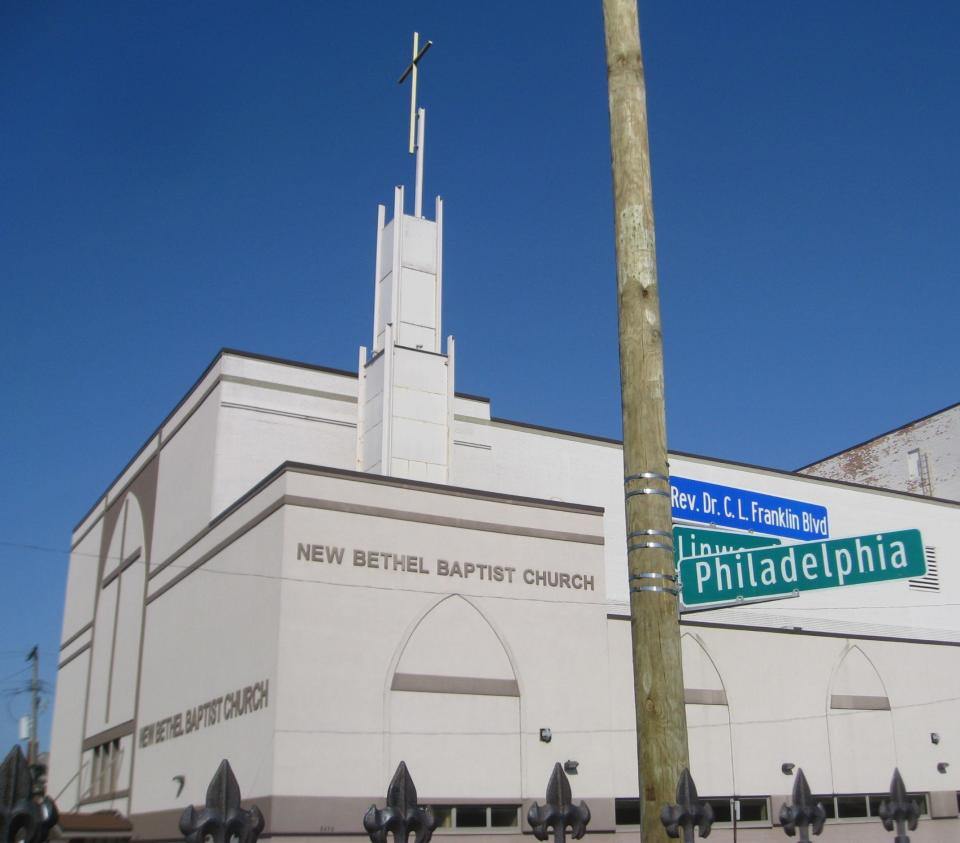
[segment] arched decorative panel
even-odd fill
[[[725,688],[719,673],[701,641],[687,632],[681,639],[683,672],[691,772],[701,795],[731,795],[735,793],[729,708]]]
[[[406,642],[390,682],[389,699],[389,768],[393,768],[403,759],[415,777],[421,796],[427,799],[471,798],[481,791],[492,798],[519,799],[521,789],[520,688],[508,652],[490,623],[474,605],[456,594],[441,601],[418,624]]]
[[[891,707],[884,684],[875,666],[859,646],[851,646],[843,654],[832,676],[827,704],[827,713],[833,786],[836,793],[882,792],[886,790],[897,761]]]
[[[113,530],[107,543],[102,565],[93,634],[93,647],[82,753],[81,796],[92,802],[102,802],[120,810],[127,810],[125,801],[130,782],[137,685],[139,675],[147,559],[143,513],[136,495],[129,493],[119,504],[119,513],[112,521]]]

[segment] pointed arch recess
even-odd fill
[[[496,626],[474,602],[458,594],[437,599],[412,622],[396,650],[385,679],[383,754],[384,775],[389,775],[401,758],[416,771],[420,790],[445,799],[468,800],[484,787],[495,799],[514,800],[521,791],[525,765],[523,749],[523,697],[515,658]]]
[[[724,683],[714,661],[700,638],[690,633],[684,633],[681,638],[682,662],[684,669],[684,700],[686,704],[714,705],[729,706]]]
[[[891,708],[885,685],[877,668],[859,645],[850,643],[842,652],[831,676],[826,703],[827,733],[833,791],[839,793],[881,792],[889,780],[890,773],[899,763]]]
[[[685,632],[681,638],[682,661],[684,676],[684,694],[689,740],[690,765],[702,793],[736,793],[736,775],[731,717],[724,683],[718,669],[705,644],[699,636]]]
[[[859,645],[849,644],[841,655],[831,677],[827,705],[828,712],[833,710],[889,711],[891,706],[885,685],[876,667]]]
[[[433,605],[413,624],[392,663],[389,690],[490,696],[520,697],[520,688],[513,658],[501,636],[481,610],[461,595],[448,595]]]

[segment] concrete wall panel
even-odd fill
[[[410,267],[425,273],[436,273],[437,269],[436,259],[437,255],[437,222],[411,216],[405,214],[403,223],[402,263],[404,267]]]
[[[389,766],[394,767],[403,759],[411,770],[416,770],[418,792],[436,799],[473,799],[477,793],[485,793],[490,800],[519,800],[521,792],[520,702],[518,698],[453,694],[392,692],[390,700],[391,733],[390,737]]]
[[[394,374],[394,385],[424,392],[432,392],[442,395],[446,395],[446,366],[443,358],[409,349],[399,348],[396,351]]]
[[[230,383],[224,390],[224,402],[219,415],[216,439],[215,489],[212,504],[215,515],[220,512],[285,461],[297,461],[351,469],[356,467],[356,428],[357,408],[355,400],[348,401],[276,391],[268,395],[262,390]]]
[[[110,700],[110,716],[107,723],[108,728],[135,718],[135,697],[139,667],[146,565],[145,559],[141,558],[123,572],[120,578],[120,587],[113,666]]]
[[[172,438],[165,442],[160,454],[157,495],[157,513],[150,559],[153,565],[159,564],[208,523],[212,515],[217,427],[219,410],[220,387],[216,386],[208,398],[198,406]]]
[[[90,684],[86,712],[85,737],[96,734],[109,727],[108,703],[110,670],[114,647],[114,631],[120,581],[116,579],[100,591],[93,636],[92,661],[90,676]]]
[[[61,811],[68,811],[75,808],[80,795],[80,773],[81,751],[84,735],[83,709],[90,655],[88,650],[58,670],[56,692],[57,704],[54,709],[50,741],[50,770],[48,782],[48,792],[56,801]]]
[[[278,550],[282,530],[280,513],[275,513],[232,541],[202,567],[148,605],[134,769],[132,812],[136,813],[180,809],[187,803],[202,804],[208,782],[223,758],[228,756],[244,795],[253,797],[273,792],[273,745],[279,600],[280,591]],[[209,539],[214,546],[232,530],[236,522],[230,522]],[[174,776],[185,775],[184,793],[177,797]],[[181,571],[193,561],[189,554],[176,561]],[[202,553],[206,545],[198,545],[190,553]]]
[[[401,270],[402,288],[399,317],[402,322],[429,328],[431,339],[436,328],[436,275],[405,267]],[[432,341],[427,350],[433,350]]]
[[[99,552],[103,519],[72,549],[68,573],[63,618],[61,642],[67,641],[81,629],[93,620],[95,597],[99,564]]]

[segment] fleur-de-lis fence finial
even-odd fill
[[[0,843],[45,843],[51,830],[58,820],[58,814],[55,804],[46,796],[40,802],[33,799],[34,784],[32,771],[19,746],[15,744],[0,766]]]
[[[205,806],[198,812],[192,804],[186,808],[179,821],[179,828],[187,843],[203,843],[209,835],[212,843],[230,843],[231,838],[236,837],[240,843],[255,843],[264,827],[264,817],[255,805],[248,810],[241,808],[241,795],[239,786],[228,761],[223,759],[207,789]]]
[[[586,802],[581,801],[578,807],[572,804],[572,794],[569,780],[560,763],[556,763],[548,783],[543,807],[534,802],[528,810],[527,820],[531,827],[536,838],[541,841],[547,840],[549,828],[553,828],[554,843],[564,843],[566,838],[566,829],[569,825],[573,839],[581,839],[592,816]]]
[[[709,836],[714,818],[711,804],[699,800],[695,784],[688,769],[684,768],[679,777],[676,794],[677,804],[664,806],[661,810],[661,820],[670,838],[679,838],[682,830],[684,843],[694,843],[694,827],[698,828],[701,839]]]
[[[799,828],[799,836],[798,843],[810,843],[809,838],[810,832],[815,836],[821,834],[826,816],[825,810],[820,802],[814,803],[808,783],[801,768],[798,768],[792,791],[791,804],[782,804],[780,812],[780,821],[785,833],[790,836],[794,836]]]
[[[898,768],[896,768],[891,782],[889,794],[890,798],[881,802],[878,812],[884,827],[888,831],[893,831],[896,825],[895,843],[909,843],[910,839],[905,832],[905,827],[911,831],[916,829],[920,812],[918,804],[914,800],[908,799],[905,786]]]
[[[432,809],[418,807],[416,788],[407,768],[405,762],[401,761],[389,785],[384,810],[377,809],[375,804],[370,806],[363,819],[363,825],[373,843],[386,843],[388,834],[393,833],[395,843],[406,843],[411,832],[415,835],[415,843],[429,843],[436,824]]]

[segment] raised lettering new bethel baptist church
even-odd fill
[[[455,391],[454,340],[441,334],[443,207],[438,198],[431,219],[422,212],[419,177],[412,215],[398,187],[390,218],[381,206],[375,240],[375,301],[370,348],[360,348],[357,373],[224,349],[75,528],[67,586],[48,787],[63,812],[122,812],[139,840],[178,840],[177,821],[186,803],[199,804],[221,759],[229,758],[244,795],[264,812],[267,836],[354,838],[402,759],[442,823],[437,835],[520,837],[528,804],[540,798],[555,761],[568,764],[575,795],[591,805],[590,832],[636,840],[638,812],[621,448],[618,441],[497,418],[488,399]],[[924,804],[924,840],[955,840],[960,776],[960,526],[958,503],[675,452],[670,461],[676,547],[683,585],[683,664],[692,771],[701,794],[714,800],[719,840],[737,834],[755,840],[780,839],[777,814],[799,766],[846,837],[863,835],[896,766]]]

